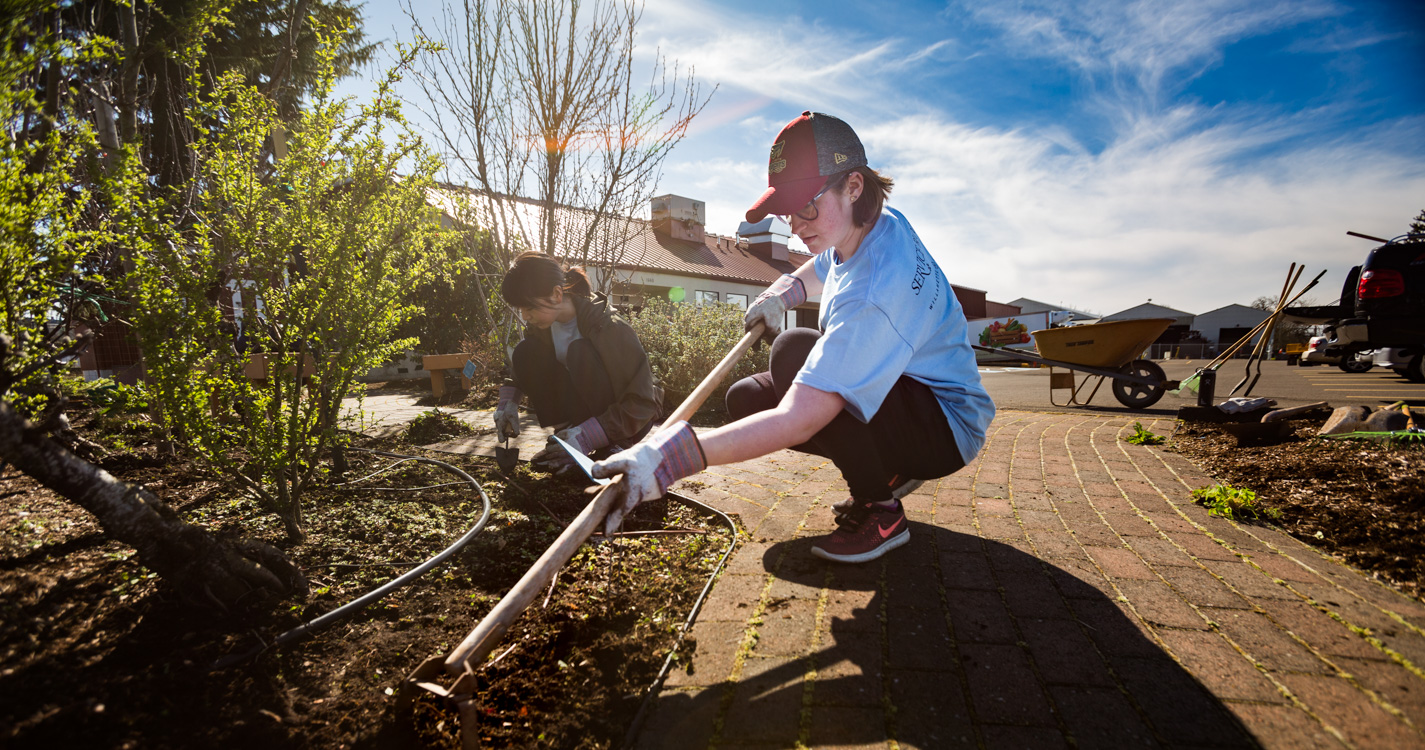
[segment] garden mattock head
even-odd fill
[[[412,715],[415,701],[422,691],[438,697],[447,708],[454,707],[458,712],[461,730],[462,746],[465,750],[477,750],[481,747],[479,731],[479,709],[475,675],[467,667],[448,690],[436,682],[446,671],[444,665],[446,656],[433,656],[422,662],[403,682],[397,696],[396,709],[398,714]]]

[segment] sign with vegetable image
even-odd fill
[[[1026,344],[1031,340],[1028,328],[1018,319],[1012,317],[1004,320],[997,319],[992,321],[982,329],[979,338],[980,345],[991,347],[1002,347],[1017,344]]]
[[[968,321],[970,341],[981,346],[998,349],[1020,349],[1033,351],[1035,347],[1032,332],[1050,328],[1052,323],[1067,315],[1056,312],[1035,312],[995,318],[988,318]],[[976,351],[976,359],[981,362],[994,360],[995,355],[981,351]]]

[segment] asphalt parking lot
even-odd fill
[[[1250,396],[1274,398],[1282,408],[1324,400],[1334,406],[1361,404],[1376,407],[1403,400],[1412,407],[1425,407],[1425,384],[1413,383],[1387,369],[1377,368],[1358,374],[1346,373],[1333,366],[1297,367],[1282,361],[1261,362],[1261,375]],[[1056,406],[1052,403],[1049,385],[1050,368],[982,366],[980,372],[986,389],[999,408],[1058,411],[1064,410],[1147,415],[1172,417],[1180,406],[1196,404],[1197,393],[1183,391],[1178,395],[1169,393],[1148,409],[1132,410],[1122,406],[1112,394],[1109,382],[1105,381],[1086,406]],[[1246,374],[1246,360],[1231,360],[1217,371],[1216,401],[1223,401]],[[1169,379],[1186,379],[1205,363],[1201,360],[1158,360]],[[1069,397],[1069,390],[1054,391],[1052,400],[1064,405]],[[1079,400],[1085,401],[1095,385],[1091,382],[1080,391]],[[1075,372],[1077,383],[1094,377]]]

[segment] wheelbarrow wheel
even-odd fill
[[[1167,378],[1161,367],[1151,361],[1138,359],[1133,361],[1122,367],[1120,371],[1127,375],[1154,380],[1157,384],[1153,386],[1147,386],[1132,382],[1115,379],[1112,384],[1113,394],[1122,404],[1132,409],[1144,409],[1156,403],[1164,394],[1166,390],[1163,384]]]

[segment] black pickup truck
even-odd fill
[[[1337,305],[1287,308],[1284,314],[1304,322],[1324,323],[1328,350],[1346,359],[1356,352],[1390,347],[1403,349],[1409,364],[1400,372],[1413,382],[1425,382],[1422,365],[1425,361],[1425,234],[1409,234],[1387,242],[1371,250],[1364,263],[1349,272]]]

